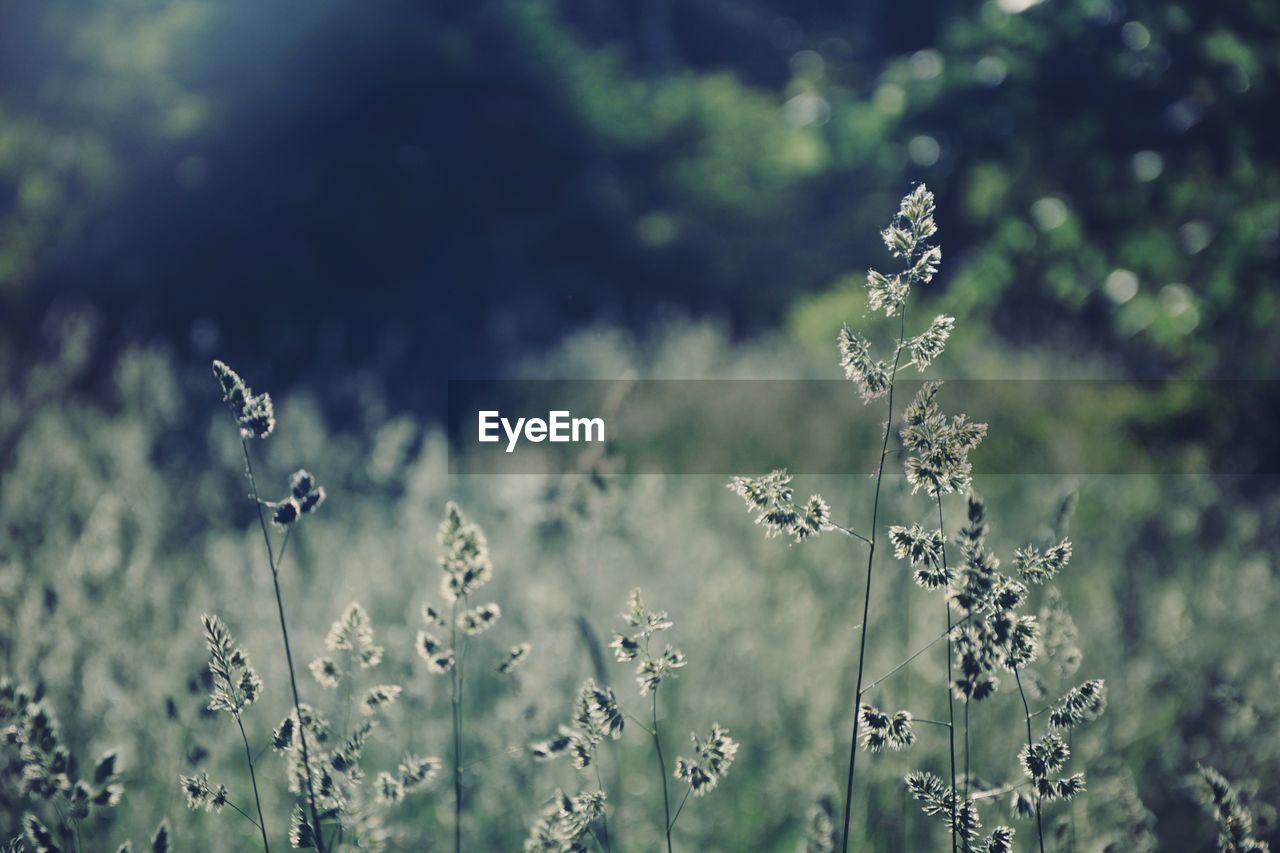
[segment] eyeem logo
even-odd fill
[[[601,418],[574,418],[569,411],[559,410],[549,412],[547,418],[519,418],[513,423],[495,410],[480,410],[478,414],[478,442],[492,443],[501,441],[500,430],[505,433],[507,442],[506,453],[512,453],[521,438],[536,443],[547,441],[558,443],[603,442],[605,437],[605,421]]]

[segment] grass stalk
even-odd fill
[[[611,846],[607,816],[607,807],[602,813],[601,817],[602,829],[602,845],[607,853],[611,853]],[[605,790],[598,763],[595,766],[595,772],[598,790],[601,794],[605,794]]]
[[[952,638],[953,626],[950,602],[944,596],[944,604],[946,611],[947,637],[947,682],[946,687],[948,703],[949,723],[949,754],[952,797],[951,802],[951,845],[952,853],[957,850],[957,831],[956,820],[957,798],[959,794],[957,782],[955,735],[954,697],[952,688],[953,678],[953,643]],[[942,543],[941,553],[944,576],[948,573],[946,550],[946,538],[941,493],[936,497],[939,529],[942,533]],[[964,846],[967,853],[968,847],[968,834],[966,833]]]
[[[234,716],[241,734],[244,747],[254,795],[255,805],[258,816],[257,826],[260,830],[265,853],[269,853],[270,849],[256,777],[255,763],[241,717],[237,712]]]
[[[271,541],[252,465],[247,439],[242,437],[241,442],[251,493],[268,557],[288,671],[295,713],[297,717],[299,737],[304,767],[309,813],[318,853],[324,853],[325,847],[316,805],[306,732],[301,710],[295,670],[288,633],[283,598],[279,582],[279,568]]]
[[[462,776],[462,701],[461,693],[462,683],[462,657],[457,645],[457,614],[459,598],[455,598],[452,606],[451,627],[451,647],[456,651],[454,664],[450,669],[451,691],[452,727],[454,762],[453,782],[454,792],[454,845],[455,853],[461,853],[461,822],[463,803]]]
[[[869,613],[878,525],[878,513],[889,440],[892,430],[894,389],[896,381],[890,380],[887,398],[887,413],[875,486],[870,537],[865,539],[868,549],[863,611],[860,629],[859,651],[853,708],[853,722],[846,782],[841,851],[845,853],[849,850],[849,838],[858,741],[861,716],[861,703]],[[891,376],[896,375],[904,344],[906,311],[904,305],[900,314],[900,329]]]
[[[1031,722],[1032,717],[1020,677],[1019,669],[1015,665],[1013,669],[1019,692],[1024,709],[1027,737],[1028,750],[1032,749],[1034,745]],[[1037,829],[1040,853],[1045,853],[1043,828],[1039,793],[1034,794]]]
[[[672,826],[666,768],[659,732],[657,712],[657,689],[652,690],[652,735],[661,775],[663,797],[665,838],[668,853],[672,853],[672,841],[671,834]]]

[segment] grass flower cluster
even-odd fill
[[[94,761],[89,772],[83,776],[79,772],[80,762],[62,735],[58,721],[37,692],[6,679],[0,679],[0,755],[5,761],[5,776],[17,781],[17,794],[31,806],[22,816],[21,836],[35,851],[56,851],[70,841],[77,850],[81,849],[80,827],[98,811],[113,809],[119,805],[124,789],[119,777],[118,754],[114,751],[105,752]]]
[[[632,717],[634,724],[651,738],[661,784],[663,825],[661,834],[669,851],[673,849],[672,832],[690,796],[701,797],[714,790],[732,765],[740,747],[726,728],[715,722],[706,738],[691,733],[693,755],[676,757],[670,776],[688,786],[673,815],[665,754],[660,730],[659,689],[688,664],[685,654],[667,642],[657,649],[654,638],[675,626],[667,611],[649,609],[638,587],[628,595],[626,608],[620,615],[625,629],[614,631],[610,646],[618,663],[633,664],[637,696],[649,698],[650,716],[648,724]],[[626,718],[613,689],[588,678],[578,692],[570,725],[562,725],[555,736],[530,746],[534,758],[545,762],[567,754],[575,770],[594,772],[596,786],[571,796],[557,789],[545,811],[534,821],[525,844],[525,851],[568,851],[584,849],[584,838],[592,837],[602,850],[613,850],[607,819],[608,797],[599,767],[598,748],[607,741],[620,741],[626,728]]]
[[[734,477],[728,487],[742,498],[770,537],[788,532],[798,543],[825,529],[841,530],[867,551],[843,818],[839,849],[849,849],[858,749],[873,753],[905,750],[917,742],[916,724],[937,725],[945,734],[949,782],[926,770],[906,775],[907,790],[927,815],[939,817],[950,836],[950,849],[988,853],[1011,850],[1015,830],[1001,825],[984,834],[977,801],[993,795],[993,788],[979,791],[971,770],[971,704],[995,695],[1001,672],[1013,673],[1023,707],[1028,741],[1017,759],[1026,779],[1006,787],[1036,820],[1038,842],[1043,853],[1042,803],[1072,799],[1084,789],[1083,774],[1060,775],[1071,751],[1058,731],[1088,722],[1101,713],[1106,698],[1102,681],[1093,679],[1071,689],[1047,711],[1052,730],[1035,739],[1030,710],[1020,674],[1036,660],[1041,631],[1035,616],[1021,612],[1029,597],[1028,585],[1045,585],[1068,566],[1072,545],[1065,538],[1046,547],[1029,545],[1014,552],[1015,575],[1003,574],[987,547],[986,504],[972,490],[973,469],[969,457],[987,435],[987,425],[941,409],[941,381],[925,381],[900,413],[893,406],[898,374],[906,366],[924,372],[942,355],[955,327],[955,318],[939,314],[914,336],[907,332],[907,310],[914,290],[932,281],[940,266],[934,198],[922,184],[903,198],[896,215],[882,233],[884,244],[903,267],[892,275],[870,269],[866,280],[870,310],[898,318],[896,339],[888,357],[877,358],[872,339],[845,326],[836,340],[841,366],[865,403],[885,399],[885,417],[869,527],[860,532],[832,521],[828,503],[816,494],[804,505],[794,503],[790,474],[778,469],[762,477]],[[876,551],[881,535],[887,535],[894,557],[910,566],[916,584],[927,592],[942,592],[945,618],[937,638],[864,688]],[[905,709],[888,712],[864,701],[868,694],[941,641],[946,647],[945,719],[924,721]],[[879,515],[885,468],[895,434],[903,457],[903,477],[913,495],[922,491],[934,504],[931,521],[881,526]],[[944,497],[966,494],[967,523],[952,535],[945,528]],[[825,849],[824,831],[810,849]],[[957,721],[955,702],[962,703],[962,722]],[[948,547],[960,551],[949,559]]]

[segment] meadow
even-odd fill
[[[223,363],[177,364],[162,347],[130,347],[104,364],[92,315],[69,313],[49,325],[47,357],[21,375],[8,375],[0,412],[0,589],[5,773],[0,781],[0,811],[11,850],[239,850],[293,846],[370,850],[655,849],[710,850],[1261,850],[1274,835],[1280,751],[1274,624],[1276,496],[1256,479],[1182,475],[990,476],[966,464],[983,431],[954,416],[946,384],[893,406],[890,387],[908,359],[932,376],[991,378],[1010,354],[949,324],[902,316],[909,291],[926,287],[930,208],[914,193],[890,225],[913,233],[900,248],[907,290],[871,278],[864,324],[902,365],[877,363],[854,329],[823,353],[774,337],[734,343],[712,324],[674,323],[644,340],[604,327],[582,332],[514,373],[522,378],[834,378],[843,366],[850,392],[889,412],[877,473],[797,477],[761,470],[730,477],[611,474],[607,453],[557,475],[450,476],[446,442],[435,424],[398,412],[359,376],[324,377],[324,397],[300,389],[265,398]],[[1020,358],[1017,369],[1045,377],[1105,369],[1041,352]],[[106,377],[107,395],[82,391],[91,376]]]

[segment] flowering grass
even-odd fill
[[[907,395],[896,377],[944,362],[969,340],[964,327],[941,318],[917,324],[925,281],[900,282],[942,270],[932,234],[909,247],[927,205],[918,191],[885,238],[903,270],[867,278],[876,313],[893,309],[884,338],[841,333],[839,357],[857,394],[868,396],[883,465],[874,482],[820,478],[802,493],[786,471],[732,481],[770,541],[747,540],[740,512],[695,483],[569,475],[508,482],[448,479],[437,439],[406,419],[370,420],[360,438],[333,438],[304,400],[271,400],[222,365],[217,378],[232,413],[188,452],[202,467],[174,475],[171,432],[192,410],[164,392],[165,365],[150,360],[120,413],[51,408],[22,432],[0,488],[7,526],[0,533],[0,599],[10,628],[0,645],[6,670],[24,677],[0,687],[0,812],[10,850],[113,850],[130,839],[138,849],[547,849],[942,849],[1149,850],[1181,840],[1225,850],[1265,850],[1272,824],[1275,702],[1263,645],[1230,639],[1265,634],[1273,597],[1265,554],[1247,546],[1274,506],[1214,508],[1222,493],[1203,485],[1084,482],[1064,501],[1060,484],[983,481],[967,460],[982,436],[940,384]],[[692,362],[710,346],[694,334],[666,361]],[[1186,519],[1221,525],[1216,546]]]

